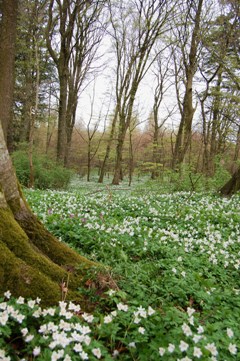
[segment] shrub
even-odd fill
[[[73,174],[73,171],[65,168],[54,161],[47,156],[42,154],[39,155],[35,154],[33,156],[34,178],[34,184],[35,188],[42,189],[62,189],[67,187]],[[29,161],[27,152],[23,150],[20,150],[13,153],[12,157],[18,179],[22,185],[28,187],[29,183],[29,176],[30,172]]]

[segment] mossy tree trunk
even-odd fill
[[[5,142],[2,127],[0,127],[0,294],[9,289],[13,295],[17,296],[21,295],[27,297],[40,297],[44,304],[54,304],[67,294],[70,298],[76,301],[79,296],[75,290],[80,286],[81,278],[81,272],[92,265],[92,263],[75,252],[52,236],[37,219],[28,206],[23,196],[19,187],[7,148]],[[65,282],[66,286],[69,278],[69,283],[68,288],[63,291]]]
[[[12,164],[7,147],[3,129],[5,124],[8,120],[9,116],[0,112],[1,117],[0,120],[0,296],[7,290],[10,290],[14,296],[33,297],[33,298],[40,297],[45,305],[54,304],[67,296],[73,300],[77,301],[80,296],[76,291],[81,282],[83,269],[90,267],[92,263],[75,252],[52,236],[37,219],[28,206],[24,198],[18,183]],[[2,74],[6,71],[10,80],[13,78],[13,74],[9,71],[8,67],[0,67],[0,88],[5,87],[5,92],[2,92],[2,103],[12,104],[13,94],[11,82],[5,83],[6,74]],[[10,22],[16,21],[9,11],[5,11],[1,16],[8,17],[9,22],[5,19],[9,26],[3,31],[11,31],[16,26]],[[7,5],[8,0],[3,0],[2,5]],[[11,113],[11,106],[8,106],[8,112]],[[9,8],[1,6],[3,10]],[[14,58],[14,52],[10,53]],[[14,3],[17,7],[17,0]]]

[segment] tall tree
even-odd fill
[[[67,281],[69,277],[69,272],[72,271],[69,282],[68,289],[64,288],[64,292],[69,294],[70,297],[77,299],[78,295],[76,290],[79,286],[80,278],[79,272],[77,276],[76,266],[80,264],[87,266],[92,264],[53,237],[36,218],[29,208],[19,187],[6,144],[2,125],[6,121],[2,118],[0,124],[0,292],[1,296],[8,288],[14,296],[35,297],[41,297],[44,304],[53,304],[61,300],[61,291],[59,285]],[[11,109],[13,97],[13,90],[10,81],[8,85],[5,82],[6,74],[2,74],[6,72],[11,80],[13,69],[10,74],[8,67],[3,66],[0,70],[0,89],[6,86],[5,93],[2,92],[3,102],[9,102],[9,113],[11,113]],[[7,31],[12,33],[11,41],[14,42],[14,35],[11,30],[15,28],[16,22],[16,18],[11,16],[11,12],[3,12],[8,28],[4,30],[5,36],[9,38]],[[12,50],[11,54],[12,58],[6,57],[6,61],[14,62],[14,53]],[[9,0],[3,0],[1,3],[4,10]],[[9,48],[9,44],[6,44],[6,50],[2,45],[2,51],[5,53]],[[6,120],[9,119],[9,114],[6,115]],[[17,1],[14,1],[14,5],[17,5]]]
[[[210,30],[203,40],[202,62],[198,66],[205,83],[205,88],[199,95],[202,113],[203,129],[203,171],[208,175],[213,175],[215,170],[216,156],[220,156],[224,150],[228,142],[228,138],[230,134],[237,139],[239,112],[240,112],[239,103],[240,92],[236,83],[237,79],[237,63],[239,59],[239,52],[236,51],[236,38],[239,33],[240,28],[237,20],[240,7],[234,7],[234,11],[224,7],[220,9],[219,14],[213,22]],[[234,0],[231,4],[236,4]]]
[[[20,143],[29,142],[30,129],[33,119],[31,110],[36,108],[36,97],[38,100],[38,109],[35,116],[37,122],[44,121],[48,106],[48,98],[47,94],[49,90],[49,84],[54,82],[56,76],[51,59],[47,53],[46,44],[44,37],[44,30],[46,23],[46,1],[40,0],[21,0],[19,5],[18,24],[17,31],[18,35],[16,45],[15,80],[14,105],[14,122],[13,137],[15,147]],[[37,97],[36,96],[37,91],[39,93]]]
[[[116,151],[116,159],[114,175],[112,183],[119,184],[121,173],[122,155],[125,136],[130,124],[137,91],[140,83],[154,60],[154,56],[151,55],[154,45],[161,35],[167,31],[168,27],[168,22],[174,6],[176,2],[169,2],[168,5],[165,1],[149,0],[140,1],[138,0],[131,0],[131,1],[114,4],[109,0],[109,6],[111,26],[111,33],[114,50],[116,58],[116,88],[115,92],[116,98],[116,113],[119,119],[118,135]]]
[[[164,57],[162,53],[157,56],[153,73],[156,81],[156,85],[154,91],[154,96],[153,107],[151,116],[152,120],[151,125],[152,129],[151,130],[153,142],[153,147],[152,162],[155,164],[156,168],[152,170],[151,178],[154,179],[156,178],[159,172],[157,169],[158,164],[162,161],[161,156],[161,151],[159,148],[159,134],[161,129],[172,114],[174,110],[174,104],[171,110],[167,108],[164,115],[159,112],[163,102],[165,94],[168,91],[172,84],[170,80],[169,64],[171,56],[171,53]],[[163,114],[163,107],[162,112]]]
[[[57,152],[57,159],[64,161],[66,165],[68,161],[68,154],[71,141],[72,133],[75,122],[78,97],[80,89],[88,74],[92,63],[95,58],[96,52],[101,40],[103,27],[100,23],[100,15],[105,1],[94,0],[96,1],[89,1],[75,0],[77,1],[64,0],[61,2],[58,0],[51,0],[49,4],[48,13],[48,22],[46,32],[47,45],[51,56],[55,63],[57,68],[59,80],[59,108],[58,129]],[[60,33],[60,45],[58,39]]]
[[[192,128],[193,117],[196,109],[193,104],[193,84],[194,76],[197,70],[200,44],[201,44],[201,23],[204,0],[195,0],[191,1],[182,1],[180,16],[183,22],[178,27],[177,23],[175,28],[177,40],[177,48],[175,48],[175,65],[178,60],[177,57],[177,50],[180,54],[179,56],[181,60],[180,65],[183,71],[183,80],[184,92],[183,101],[181,98],[179,88],[177,90],[179,108],[181,116],[180,123],[177,135],[173,157],[173,169],[180,165],[183,161],[190,144]],[[178,16],[177,19],[181,21]]]

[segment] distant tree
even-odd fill
[[[122,155],[125,137],[131,121],[137,91],[140,83],[154,60],[154,56],[151,56],[154,45],[161,36],[169,28],[168,24],[175,2],[169,2],[152,0],[146,1],[133,0],[116,4],[109,1],[109,5],[112,41],[117,62],[116,67],[116,86],[115,90],[116,102],[116,112],[118,115],[118,120],[119,124],[118,129],[116,153],[116,160],[113,180],[112,184],[119,184],[121,177],[121,173]]]
[[[158,176],[159,170],[157,170],[157,165],[164,159],[161,159],[161,151],[159,147],[159,138],[160,132],[167,120],[170,118],[174,111],[175,106],[171,104],[171,109],[168,109],[166,106],[164,110],[163,103],[164,97],[166,93],[172,85],[170,68],[169,64],[171,60],[171,54],[168,54],[168,56],[165,56],[161,53],[159,53],[156,59],[154,69],[153,71],[156,84],[154,91],[154,96],[153,107],[151,115],[151,127],[150,131],[152,136],[153,147],[152,154],[152,161],[156,166],[156,168],[152,170],[151,178],[154,179]],[[160,113],[160,107],[163,112]],[[166,111],[164,115],[160,114]]]
[[[94,86],[92,99],[90,97],[91,109],[90,114],[88,120],[85,124],[85,135],[82,134],[84,133],[76,129],[78,133],[87,146],[87,180],[89,183],[91,173],[92,163],[98,151],[105,133],[106,121],[108,115],[108,111],[103,119],[102,113],[103,103],[98,115],[96,119],[94,119],[94,115],[95,95],[95,88]],[[101,133],[99,130],[101,125],[102,128]]]

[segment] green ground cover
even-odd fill
[[[78,360],[82,359],[97,360],[167,360],[171,361],[208,360],[240,360],[240,214],[240,194],[229,199],[221,198],[214,194],[180,192],[172,194],[162,194],[142,188],[137,188],[133,191],[102,186],[101,189],[91,186],[85,189],[60,192],[54,191],[26,191],[27,198],[33,210],[52,233],[85,256],[104,265],[104,270],[96,268],[86,275],[85,287],[79,289],[91,302],[95,309],[90,314],[82,312],[72,304],[60,303],[59,307],[41,311],[37,302],[29,303],[22,300],[15,300],[6,293],[6,299],[0,303],[0,347],[6,361],[8,346],[5,341],[17,327],[23,338],[22,359],[51,360]],[[12,350],[10,360],[21,359]]]

